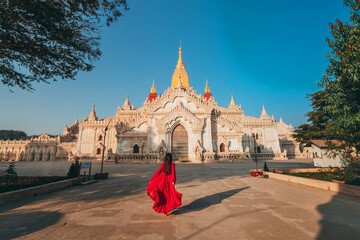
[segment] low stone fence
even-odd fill
[[[72,178],[74,179],[69,179],[61,181],[45,184],[28,188],[13,191],[2,193],[0,195],[0,205],[25,199],[28,198],[51,192],[70,187],[76,184],[77,180],[77,178]]]
[[[328,168],[307,168],[305,169],[279,169],[271,170],[272,172],[279,173],[298,173],[315,172],[324,172],[331,171],[334,169]]]
[[[159,154],[155,153],[124,153],[122,154],[117,154],[115,160],[116,163],[155,163],[160,161],[160,157]]]
[[[322,189],[339,193],[341,193],[358,197],[360,197],[360,187],[358,186],[349,185],[345,184],[319,180],[301,177],[293,176],[285,174],[269,172],[265,172],[267,173],[265,174],[269,176],[269,178],[277,179],[290,182],[318,188]],[[287,173],[292,173],[301,172],[301,170],[309,172],[317,172],[320,170],[316,169],[297,169],[294,172],[295,169],[291,170],[286,170],[289,172]],[[322,171],[325,169],[321,169]]]
[[[235,153],[231,152],[225,153],[226,152],[215,153],[215,162],[240,162],[248,160],[250,160],[250,158],[248,158],[246,153]]]

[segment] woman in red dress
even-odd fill
[[[159,169],[149,181],[149,184],[147,188],[147,194],[154,202],[153,209],[157,212],[162,214],[167,215],[172,209],[180,207],[182,203],[181,202],[182,194],[176,191],[174,186],[176,181],[175,165],[172,161],[172,156],[170,153],[166,153],[164,160]]]

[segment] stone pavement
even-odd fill
[[[175,188],[183,194],[183,206],[176,210],[169,217],[164,217],[152,210],[152,201],[146,195],[147,182],[160,165],[151,164],[137,165],[133,164],[119,165],[105,165],[105,170],[110,172],[110,179],[85,186],[78,186],[6,205],[0,207],[0,239],[164,239],[356,239],[360,239],[360,200],[353,197],[340,195],[327,191],[277,180],[252,178],[248,173],[253,164],[235,163],[225,164],[176,164],[178,182]],[[267,165],[272,167],[279,163],[271,162]]]

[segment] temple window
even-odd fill
[[[226,144],[222,143],[220,145],[220,152],[225,152],[225,145]]]
[[[96,152],[97,155],[101,154],[101,149],[99,147]]]
[[[100,135],[98,139],[98,141],[102,141],[102,135]]]
[[[136,143],[133,148],[133,153],[139,153],[139,147]]]
[[[257,132],[256,135],[256,140],[259,140],[259,136]]]

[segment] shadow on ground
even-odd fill
[[[245,187],[243,188],[230,190],[228,191],[222,192],[207,196],[204,197],[196,200],[185,206],[181,207],[173,212],[172,214],[177,215],[184,214],[196,211],[200,211],[209,207],[220,203],[225,199],[230,197],[246,189],[251,188],[249,187]]]
[[[318,240],[339,239],[360,239],[360,203],[359,198],[342,194],[338,194],[332,197],[330,202],[320,205],[317,208],[319,212],[322,216],[322,218],[319,222],[321,226],[321,229],[317,237]],[[351,205],[352,207],[346,206],[349,201],[356,203],[356,205]],[[340,183],[340,189],[342,186]]]
[[[52,212],[40,211],[34,211],[30,212],[15,212],[1,215],[1,226],[10,226],[1,231],[1,239],[5,240],[6,239],[12,239],[30,234],[31,233],[36,232],[40,230],[48,227],[57,223],[61,218],[62,214],[56,211]],[[19,227],[14,227],[14,225],[17,226]]]
[[[130,165],[121,165],[125,168],[109,169],[110,174],[108,180],[100,180],[95,184],[84,186],[77,186],[66,190],[67,194],[59,194],[59,192],[55,192],[9,204],[0,207],[0,213],[21,207],[43,199],[53,198],[53,201],[49,201],[44,207],[58,206],[60,204],[67,204],[73,202],[96,202],[100,200],[117,199],[121,202],[120,198],[130,198],[135,195],[143,193],[146,194],[146,190],[149,180],[157,170],[160,164],[137,165],[134,164]],[[223,166],[221,165],[211,166],[199,164],[177,164],[176,166],[177,180],[178,178],[177,184],[181,184],[194,181],[203,182],[227,178],[235,176],[245,176],[249,175],[247,169],[245,172],[234,168],[229,169],[227,164]]]
[[[94,184],[83,186],[77,186],[64,190],[42,195],[16,202],[0,206],[0,239],[14,238],[32,233],[56,224],[62,216],[70,213],[86,211],[95,208],[108,206],[127,201],[132,201],[136,198],[141,198],[146,197],[146,190],[149,180],[161,164],[137,165],[133,164],[131,165],[121,165],[121,167],[109,169],[110,176],[108,180],[101,180]],[[177,164],[176,169],[178,184],[190,183],[195,186],[204,182],[220,179],[230,178],[236,176],[248,176],[248,170],[242,170],[234,165],[229,170],[228,165],[216,165],[212,166],[204,165]],[[211,196],[194,203],[188,208],[182,209],[185,211],[193,211],[197,208],[195,205],[200,204],[204,208],[221,201],[244,189],[238,189]],[[56,211],[51,212],[41,211],[41,209],[60,209],[62,214]],[[26,205],[26,213],[20,213]],[[75,207],[79,205],[87,207]]]

